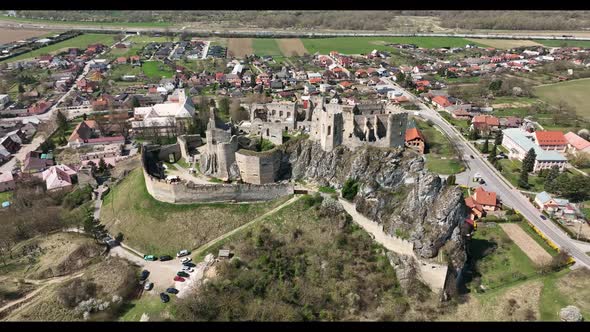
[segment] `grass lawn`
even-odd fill
[[[394,48],[384,45],[388,43],[410,43],[415,44],[419,47],[428,48],[455,47],[465,47],[465,45],[474,43],[462,38],[446,37],[336,37],[334,38],[316,38],[312,39],[304,38],[301,39],[306,49],[312,54],[316,52],[323,54],[327,54],[331,51],[337,51],[346,54],[355,54],[368,53],[375,49],[387,51],[391,51]]]
[[[111,34],[100,34],[91,33],[87,34],[84,34],[58,43],[44,47],[38,49],[3,61],[4,62],[10,62],[37,57],[44,54],[55,53],[63,49],[72,48],[78,48],[85,49],[90,44],[102,43],[108,46],[114,44],[113,35]]]
[[[580,309],[583,317],[587,320],[590,315],[590,287],[588,287],[588,280],[590,280],[590,271],[583,269],[579,269],[574,271],[570,271],[566,269],[556,273],[543,278],[543,290],[540,303],[541,320],[546,321],[559,321],[558,314],[559,310],[569,305],[575,305]]]
[[[151,321],[162,321],[166,315],[166,313],[170,313],[171,306],[176,302],[176,295],[170,295],[170,302],[164,303],[161,301],[157,293],[149,293],[147,292],[138,299],[132,301],[123,308],[124,312],[119,319],[121,321],[139,321],[144,313],[148,315]]]
[[[549,85],[534,87],[535,94],[541,99],[555,105],[562,100],[566,102],[581,116],[587,119],[590,119],[590,108],[587,107],[587,95],[590,90],[590,79],[578,79]]]
[[[206,204],[173,204],[157,201],[147,192],[141,168],[136,168],[128,176],[105,197],[101,214],[101,220],[112,234],[120,232],[124,234],[126,243],[142,252],[159,255],[168,254],[172,255],[181,248],[193,249],[254,219],[284,202],[288,198],[283,198],[265,203],[237,204],[210,203]]]
[[[443,134],[434,127],[430,127],[424,121],[416,121],[417,126],[425,137],[427,146],[426,161],[426,166],[430,171],[442,174],[453,174],[458,173],[464,170],[464,166],[460,160],[456,159],[456,155],[451,143]]]
[[[168,66],[163,63],[159,61],[148,61],[144,63],[141,67],[145,75],[151,78],[171,78],[174,74],[172,70]]]
[[[590,41],[582,40],[533,40],[536,42],[548,47],[561,47],[565,45],[567,47],[577,47],[590,48]]]
[[[470,127],[470,123],[469,120],[462,120],[453,118],[449,113],[445,112],[440,112],[439,114],[454,126],[458,128],[466,130]]]
[[[0,192],[0,203],[7,201],[10,201],[13,195],[13,192],[11,191],[7,191],[3,192]]]
[[[476,270],[481,276],[481,284],[488,289],[492,289],[504,286],[508,283],[517,281],[532,276],[536,275],[537,269],[533,263],[526,255],[508,236],[497,224],[495,227],[483,227],[484,223],[481,223],[474,235],[471,244],[471,251],[475,262]]]
[[[502,169],[501,173],[510,183],[516,187],[518,187],[518,181],[520,177],[520,170],[522,166],[522,162],[516,160],[502,159],[498,161],[502,165]],[[529,174],[529,183],[531,187],[525,190],[529,191],[540,192],[544,190],[544,178]]]
[[[273,56],[282,56],[282,53],[275,39],[265,38],[256,38],[252,40],[252,46],[256,55],[261,56],[266,56],[264,55]]]

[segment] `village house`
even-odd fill
[[[405,146],[415,150],[420,154],[424,154],[425,146],[425,141],[424,137],[420,131],[416,128],[408,128],[410,129],[406,129],[405,136]]]
[[[5,171],[7,172],[0,172],[0,192],[10,191],[15,189],[15,183],[14,178],[11,172],[9,171]]]
[[[485,191],[482,187],[478,187],[475,191],[473,195],[465,199],[465,204],[470,210],[470,218],[474,220],[485,216],[487,211],[493,211],[497,210],[499,204],[498,203],[497,196],[495,192],[491,192]]]
[[[555,198],[548,193],[544,191],[537,194],[534,201],[537,206],[542,210],[545,211],[551,215],[556,217],[565,219],[570,220],[576,219],[579,213],[575,205],[571,203],[567,199]]]
[[[49,110],[52,105],[53,104],[47,101],[39,101],[27,109],[27,113],[29,114],[38,115],[42,114]]]
[[[472,122],[472,127],[477,130],[484,135],[489,135],[490,133],[498,130],[500,125],[499,119],[493,116],[487,115],[479,115],[473,117]]]
[[[29,173],[27,174],[35,173],[43,171],[49,167],[54,165],[53,155],[49,153],[44,153],[37,151],[30,151],[25,157],[22,169],[23,173]]]
[[[439,95],[432,98],[432,103],[437,109],[441,110],[445,110],[445,108],[451,106],[452,104],[447,97],[442,95]]]
[[[114,136],[103,136],[105,133],[100,132],[99,124],[94,120],[85,120],[78,124],[68,139],[68,147],[76,148],[87,145],[99,145],[110,144],[125,144],[125,139],[122,135]]]
[[[590,154],[590,142],[572,132],[567,132],[564,136],[567,141],[568,145],[568,147],[567,151],[575,155],[576,154],[581,152],[582,153],[586,153]]]
[[[169,97],[168,102],[146,107],[136,107],[134,110],[134,119],[132,122],[132,127],[134,131],[142,132],[146,129],[150,128],[165,132],[170,129],[176,128],[179,123],[191,120],[195,114],[195,108],[190,97],[186,97],[184,89],[178,89]]]
[[[71,187],[75,180],[77,173],[72,169],[65,165],[61,164],[59,165],[51,166],[40,174],[44,182],[45,180],[47,190],[52,191]]]

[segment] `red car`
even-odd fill
[[[174,281],[184,282],[185,280],[185,278],[179,276],[175,276],[174,279]]]

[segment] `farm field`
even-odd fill
[[[534,263],[540,266],[547,264],[551,261],[552,256],[547,252],[536,242],[521,228],[516,224],[512,224],[504,223],[500,225],[501,227],[509,237],[513,241],[517,244]]]
[[[38,37],[56,34],[47,31],[47,30],[22,29],[0,28],[0,44],[3,44],[26,39],[33,37]]]
[[[161,202],[150,196],[146,189],[142,169],[138,168],[131,172],[128,176],[105,197],[101,213],[101,220],[112,234],[120,232],[124,234],[126,243],[139,250],[159,255],[168,254],[173,255],[180,248],[194,249],[209,241],[254,219],[284,202],[287,198],[264,203],[242,204],[225,204],[221,203],[201,204],[186,204],[178,205]]]
[[[252,46],[254,50],[254,54],[261,56],[279,56],[283,55],[279,46],[276,39],[266,38],[257,38],[252,40]]]
[[[523,40],[501,39],[488,39],[470,38],[466,39],[470,41],[477,44],[496,48],[501,49],[508,49],[517,47],[538,46],[542,46],[541,44],[535,41],[529,40]]]
[[[45,54],[53,54],[58,53],[62,50],[66,50],[68,48],[80,48],[85,49],[90,44],[102,43],[109,46],[114,43],[113,35],[107,34],[84,34],[70,39],[29,52],[3,61],[4,62],[11,62],[20,60],[33,58]]]
[[[548,47],[561,47],[565,45],[567,47],[580,47],[589,48],[590,46],[590,41],[582,40],[533,40],[536,42]]]
[[[254,53],[252,43],[252,38],[229,38],[227,43],[228,55],[230,57],[243,57],[246,55],[250,55]]]
[[[387,43],[410,43],[415,44],[419,47],[430,48],[453,47],[463,47],[468,44],[474,43],[464,38],[444,37],[337,37],[333,38],[324,38],[302,39],[303,44],[310,54],[318,52],[325,55],[331,51],[337,51],[346,54],[355,54],[368,53],[375,49],[388,51],[392,51],[392,47],[386,46]]]
[[[17,18],[1,15],[0,20],[4,20],[20,22],[27,23],[41,23],[51,25],[49,24],[70,25],[89,25],[111,27],[171,27],[175,24],[168,22],[102,22],[80,21],[68,21],[64,22],[58,21],[59,22],[48,20],[41,19]]]
[[[300,38],[290,38],[288,39],[277,39],[277,42],[282,53],[286,56],[295,56],[293,55],[301,56],[308,53]]]
[[[590,120],[590,108],[587,107],[587,102],[586,98],[590,89],[590,79],[580,79],[558,83],[534,87],[535,94],[541,99],[552,104],[556,104],[562,100],[566,102],[581,116]]]

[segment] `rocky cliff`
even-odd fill
[[[281,147],[282,157],[280,176],[340,188],[348,178],[355,178],[360,184],[360,190],[355,200],[358,211],[370,218],[384,225],[384,229],[390,234],[413,241],[415,254],[423,258],[435,258],[441,250],[443,255],[454,268],[461,268],[465,261],[465,244],[459,227],[467,215],[461,190],[454,186],[446,186],[439,176],[424,170],[424,158],[411,151],[370,147],[366,146],[352,151],[342,145],[331,152],[324,152],[319,145],[309,140],[300,139],[288,143]]]

